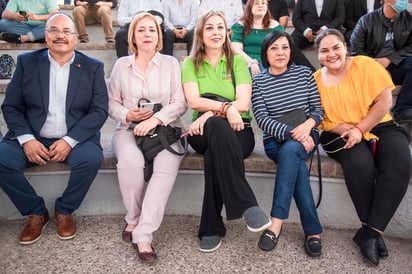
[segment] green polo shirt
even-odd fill
[[[257,60],[257,61],[261,62],[261,46],[265,37],[267,34],[276,30],[284,30],[281,24],[273,28],[265,29],[253,29],[251,33],[242,38],[243,30],[243,25],[238,22],[233,25],[231,29],[232,29],[231,40],[233,42],[238,42],[243,44],[243,51],[250,57]]]
[[[226,56],[223,56],[216,65],[216,69],[214,69],[212,65],[206,61],[204,61],[199,65],[199,69],[197,73],[195,72],[195,68],[193,60],[191,57],[185,59],[182,66],[182,83],[193,82],[198,84],[200,94],[211,93],[222,96],[231,100],[235,100],[235,90],[233,83],[231,72],[227,71],[226,63],[227,61]],[[243,57],[239,55],[234,55],[233,70],[235,74],[235,79],[236,85],[247,83],[251,84],[251,76],[245,61]],[[249,112],[245,112],[240,115],[244,118],[251,120],[251,116]],[[192,113],[192,119],[193,121],[198,117],[198,112],[194,110]]]
[[[60,10],[56,0],[10,0],[7,5],[6,9],[13,13],[20,11],[25,11],[28,13],[33,13],[37,15],[42,15],[47,14],[54,10]],[[39,26],[37,25],[45,24],[45,21],[29,21],[31,20],[23,22],[23,23],[34,26]]]

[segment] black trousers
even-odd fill
[[[129,55],[128,50],[128,33],[130,24],[129,23],[124,26],[120,27],[120,29],[116,32],[115,37],[115,44],[116,54],[118,58]]]
[[[376,144],[376,154],[373,156],[368,142],[362,141],[351,149],[341,150],[335,153],[328,153],[329,156],[339,162],[342,166],[346,185],[354,205],[359,218],[361,222],[380,230],[384,231],[397,209],[406,192],[409,183],[410,173],[411,157],[408,143],[409,137],[405,130],[394,122],[390,121],[376,126],[371,132],[380,138]],[[339,135],[329,132],[322,132],[320,140],[322,145],[335,139]]]
[[[167,55],[173,56],[173,44],[176,42],[183,42],[187,43],[187,52],[189,55],[192,47],[193,40],[194,30],[189,31],[186,36],[185,38],[181,39],[182,38],[177,38],[172,30],[166,30],[163,35],[163,53]]]
[[[240,218],[245,210],[258,204],[256,198],[246,179],[243,159],[250,155],[254,148],[255,142],[254,135],[251,127],[248,127],[241,131],[237,132],[233,131],[226,119],[218,117],[211,117],[206,122],[203,136],[198,135],[189,137],[189,144],[199,153],[204,154],[204,167],[205,181],[204,196],[199,230],[198,235],[200,239],[203,236],[210,236],[214,235],[224,237],[226,232],[221,213],[224,204],[228,220]]]

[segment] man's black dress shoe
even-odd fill
[[[21,36],[16,34],[10,33],[3,33],[2,36],[3,40],[9,43],[21,43]]]
[[[378,252],[380,257],[387,257],[388,255],[388,253],[386,245],[382,236],[379,236],[378,240],[377,238],[377,244]]]
[[[365,234],[362,227],[357,232],[353,238],[353,240],[359,247],[363,256],[370,262],[375,265],[376,265],[380,264],[379,263],[378,240],[373,238],[368,238]]]

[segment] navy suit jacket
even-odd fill
[[[294,26],[296,30],[303,34],[303,33],[307,28],[311,28],[314,31],[318,31],[322,26],[326,26],[329,28],[337,28],[344,23],[345,18],[344,1],[342,0],[324,0],[323,7],[319,17],[317,13],[315,0],[298,0],[293,12],[292,21]]]
[[[7,87],[4,101],[2,105],[3,114],[9,130],[3,139],[12,139],[25,134],[33,134],[37,139],[40,135],[40,131],[46,120],[49,103],[49,84],[50,62],[48,56],[48,49],[43,49],[19,55],[17,59],[16,71]],[[104,76],[104,66],[102,62],[75,51],[74,61],[70,66],[70,73],[67,90],[66,105],[66,113],[67,135],[79,142],[91,141],[100,146],[99,132],[108,117],[108,97],[107,88]]]

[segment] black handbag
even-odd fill
[[[289,112],[288,112],[280,117],[276,118],[276,120],[282,123],[286,124],[290,126],[295,127],[304,122],[307,120],[307,116],[303,109],[296,109]]]
[[[143,136],[135,136],[136,144],[138,148],[142,151],[145,160],[144,177],[145,181],[149,181],[152,175],[153,171],[153,162],[156,155],[161,151],[165,149],[174,154],[181,156],[185,154],[187,149],[187,142],[185,138],[181,138],[182,133],[182,129],[179,127],[166,126],[158,125],[153,132],[147,135]],[[174,150],[171,145],[179,140],[181,140],[182,146],[185,148],[183,152],[179,152]]]
[[[182,128],[178,127],[173,127],[169,125],[165,126],[159,125],[148,134],[144,136],[135,136],[136,144],[138,148],[142,151],[145,161],[144,173],[144,177],[145,181],[149,181],[153,173],[153,161],[155,157],[158,153],[164,149],[166,149],[173,154],[181,156],[185,154],[187,150],[187,137],[182,137]],[[184,148],[184,152],[179,152],[174,150],[171,145],[180,139],[181,143]],[[155,103],[153,109],[153,113],[160,111],[163,106],[159,103]],[[138,102],[138,107],[140,108],[142,103],[150,103],[150,99],[142,98]],[[133,129],[139,122],[132,122],[128,129],[134,130]]]

